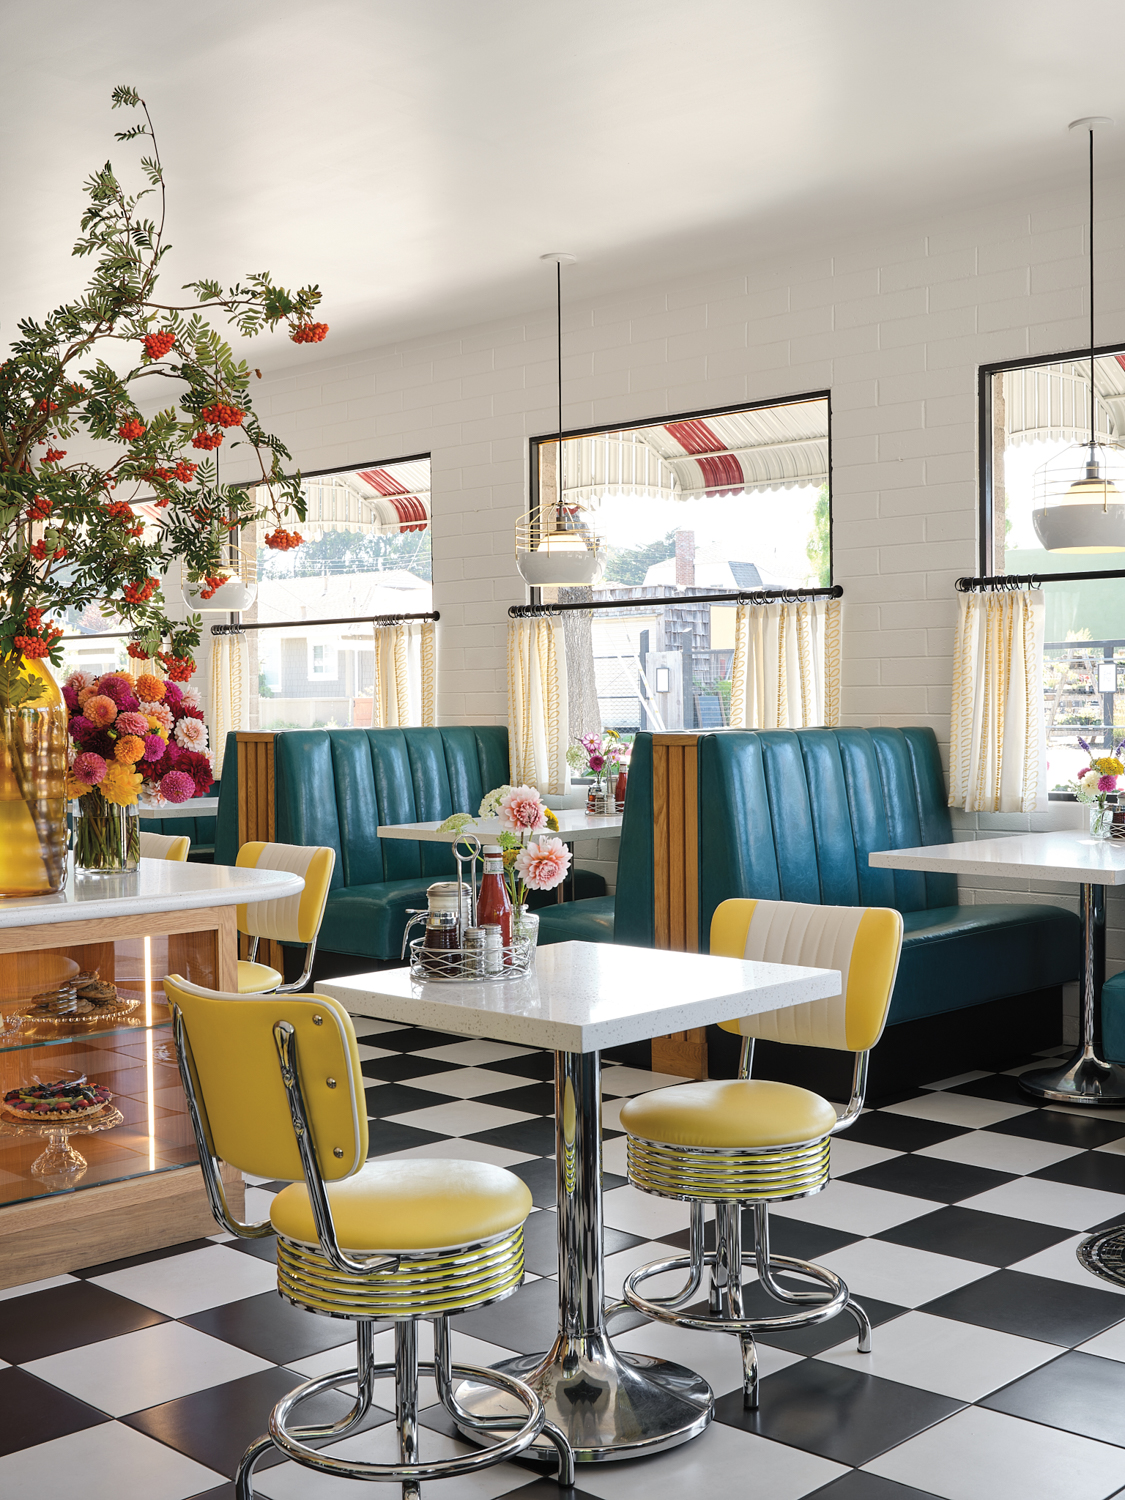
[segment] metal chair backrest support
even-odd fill
[[[139,847],[141,857],[168,861],[183,862],[187,860],[190,847],[190,837],[186,835],[173,836],[151,833],[142,830],[139,835]]]

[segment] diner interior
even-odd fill
[[[0,1493],[106,1500],[620,1500],[710,1492],[747,1500],[1101,1500],[1125,1496],[1125,95],[1110,0],[892,6],[881,0],[618,0],[474,0],[57,5],[49,15],[16,0],[4,10],[7,197],[0,248]]]

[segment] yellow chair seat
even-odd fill
[[[238,993],[243,994],[262,994],[274,991],[283,982],[283,975],[270,966],[247,960],[238,960]]]
[[[370,1161],[355,1175],[326,1185],[339,1243],[344,1250],[403,1252],[444,1250],[473,1244],[500,1235],[525,1221],[533,1206],[530,1191],[522,1180],[501,1167],[473,1161],[424,1160]],[[305,1183],[291,1183],[272,1199],[270,1220],[277,1233],[289,1239],[315,1247],[317,1238]]]
[[[838,1120],[832,1105],[812,1091],[775,1081],[753,1080],[706,1081],[678,1085],[645,1093],[630,1100],[620,1111],[621,1126],[631,1135],[640,1139],[687,1147],[716,1148],[776,1147],[813,1141],[827,1134]]]

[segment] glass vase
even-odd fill
[[[1089,804],[1089,831],[1092,838],[1098,840],[1110,838],[1113,819],[1113,808],[1104,802],[1097,802]]]
[[[85,875],[112,875],[135,872],[138,868],[140,855],[140,835],[137,805],[123,806],[109,802],[96,790],[77,799],[74,826],[75,869]]]
[[[518,908],[513,924],[513,941],[523,940],[529,944],[533,962],[538,940],[540,918],[538,913],[530,910],[525,903]]]
[[[45,662],[21,659],[13,675],[11,663],[0,662],[0,742],[0,896],[32,897],[60,891],[65,884],[67,868],[66,784],[68,760],[68,714],[62,695]],[[21,685],[39,684],[40,696],[21,705]]]

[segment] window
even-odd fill
[[[256,603],[242,614],[243,623],[282,627],[247,631],[250,727],[262,730],[371,724],[374,677],[374,647],[371,617],[432,610],[432,569],[430,527],[430,459],[421,457],[305,477],[302,487],[308,509],[305,522],[286,519],[286,528],[302,534],[304,544],[285,553],[266,549],[263,539],[270,527],[262,523],[243,532],[243,547],[256,559],[258,586]]]
[[[541,589],[539,602],[652,600],[652,606],[565,615],[571,738],[610,727],[622,732],[717,727],[729,721],[735,601],[708,603],[706,598],[762,588],[828,586],[832,582],[828,394],[822,393],[798,399],[538,441],[533,448],[534,508],[557,508],[602,538],[606,559],[603,577],[589,589]]]
[[[1090,356],[1078,354],[981,370],[982,477],[981,570],[983,574],[1039,575],[1043,579],[1046,613],[1044,684],[1049,790],[1059,791],[1089,759],[1077,743],[1079,735],[1093,745],[1108,746],[1125,735],[1125,578],[1097,577],[1125,568],[1123,551],[1073,552],[1047,551],[1036,530],[1034,512],[1047,499],[1059,499],[1072,482],[1083,480],[1091,432],[1091,398],[1095,441],[1103,448],[1105,475],[1125,495],[1125,450],[1120,448],[1125,430],[1125,350],[1102,352],[1094,361],[1092,388]],[[1051,573],[1087,575],[1051,582]]]

